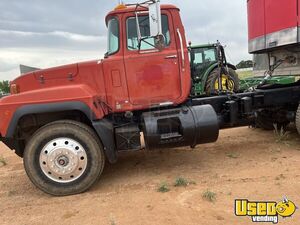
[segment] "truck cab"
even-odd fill
[[[185,36],[185,31],[180,18],[179,9],[172,5],[161,5],[161,36],[163,40],[163,46],[157,47],[155,44],[157,37],[151,35],[150,18],[148,9],[140,5],[129,6],[121,5],[106,15],[106,24],[108,28],[108,49],[103,62],[103,72],[106,85],[108,105],[115,111],[123,111],[143,109],[163,105],[178,105],[186,100],[190,92],[191,81],[188,52]]]

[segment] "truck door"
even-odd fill
[[[181,96],[181,82],[180,75],[179,58],[176,46],[175,33],[172,25],[173,23],[171,15],[166,11],[162,11],[162,27],[166,47],[160,51],[154,47],[154,38],[146,38],[141,42],[139,50],[136,16],[129,13],[125,15],[126,42],[124,48],[124,59],[127,82],[130,102],[134,105],[145,106],[161,104],[170,104],[172,103]],[[148,14],[141,14],[139,17],[139,23],[141,35],[143,37],[148,37],[150,33],[149,22],[149,18]]]

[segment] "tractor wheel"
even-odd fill
[[[28,142],[24,152],[24,166],[27,174],[31,181],[41,190],[49,194],[57,196],[63,196],[81,193],[90,188],[98,179],[103,171],[105,160],[103,148],[99,139],[91,128],[81,123],[67,120],[63,120],[48,124],[39,129]]]
[[[258,128],[260,128],[266,130],[274,130],[276,126],[277,128],[277,129],[281,130],[282,128],[284,129],[288,126],[290,122],[286,121],[287,122],[277,122],[272,118],[272,114],[268,113],[269,112],[261,111],[263,112],[258,112],[257,115],[255,122],[255,126]]]
[[[239,90],[239,79],[237,73],[231,68],[229,68],[229,75],[222,74],[222,90],[233,92],[238,92]],[[220,69],[218,68],[217,68],[211,72],[208,77],[206,82],[205,89],[205,90],[208,95],[217,93],[219,86],[218,77],[220,73]]]

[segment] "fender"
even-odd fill
[[[78,101],[71,101],[69,102],[56,103],[40,104],[28,105],[18,108],[14,114],[9,126],[6,137],[2,138],[9,147],[14,148],[19,147],[11,144],[15,142],[13,140],[13,136],[17,126],[18,122],[23,116],[32,114],[47,113],[59,112],[64,111],[70,111],[74,110],[79,111],[85,114],[88,119],[90,120],[102,143],[107,157],[110,163],[114,163],[117,161],[117,157],[114,138],[114,129],[113,125],[109,120],[105,119],[97,120],[96,116],[93,111],[89,107],[89,106],[82,102]]]
[[[88,118],[92,121],[95,119],[95,115],[93,111],[84,103],[79,101],[72,101],[68,102],[53,103],[41,104],[35,104],[22,106],[17,109],[13,115],[12,119],[11,120],[6,134],[6,138],[13,138],[14,133],[16,129],[18,122],[23,116],[32,114],[49,113],[75,110],[83,112],[87,117]]]
[[[13,129],[17,124],[16,120],[20,119],[24,115],[32,113],[41,113],[48,112],[44,110],[54,110],[51,112],[56,112],[64,108],[72,110],[81,110],[86,113],[88,118],[95,119],[102,119],[108,112],[102,103],[106,101],[103,93],[98,93],[93,89],[86,85],[78,85],[69,85],[59,86],[59,88],[52,87],[48,88],[42,88],[37,90],[29,91],[1,98],[0,103],[0,131],[2,136],[8,137],[13,135]],[[84,105],[78,106],[70,106],[70,102],[80,102]],[[93,114],[94,118],[90,118]],[[90,113],[91,109],[93,113]],[[13,121],[13,116],[15,121]]]
[[[205,85],[208,77],[210,73],[218,67],[218,65],[219,64],[215,63],[211,65],[206,71],[201,80],[202,80],[202,90],[206,89],[205,88]],[[227,63],[228,67],[234,70],[238,70],[237,69],[233,64]]]

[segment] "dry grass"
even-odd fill
[[[236,153],[226,153],[226,156],[230,158],[236,159],[240,156]]]
[[[291,133],[287,131],[282,127],[281,126],[280,130],[276,124],[274,124],[274,134],[276,142],[277,143],[281,143],[286,142],[289,138],[290,134]]]
[[[0,166],[6,166],[7,164],[7,163],[5,159],[5,158],[2,157],[4,156],[0,156]]]

